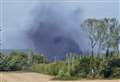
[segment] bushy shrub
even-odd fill
[[[72,80],[77,79],[72,76],[71,75],[69,72],[66,72],[62,70],[59,70],[58,74],[55,79],[66,80]]]
[[[22,52],[17,51],[13,51],[5,55],[1,56],[0,61],[0,70],[3,71],[12,71],[23,70],[27,70],[25,69],[29,70],[29,67],[33,64],[43,63],[43,57],[41,55],[37,55],[33,54],[29,56],[29,54],[26,54]],[[28,62],[31,61],[33,62]]]
[[[120,78],[120,67],[114,67],[113,66],[112,71],[113,75],[112,73],[111,78]]]
[[[3,67],[2,66],[3,69],[1,70],[18,70],[22,69],[23,66],[26,65],[26,59],[23,54],[22,54],[18,52],[14,52],[16,51],[12,52],[8,55],[4,56],[2,65]]]

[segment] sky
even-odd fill
[[[24,34],[29,28],[30,22],[33,21],[33,17],[32,17],[34,10],[38,5],[42,5],[44,3],[52,3],[54,6],[57,3],[59,3],[65,6],[67,6],[71,8],[69,9],[80,8],[82,11],[82,20],[89,18],[98,18],[98,19],[106,17],[115,17],[119,19],[120,21],[120,1],[118,0],[50,0],[52,1],[46,0],[0,0],[0,7],[1,5],[0,14],[0,25],[2,30],[0,34],[1,42],[2,46],[2,49],[26,49],[30,47],[29,43],[28,45],[28,40],[25,38],[28,37]]]

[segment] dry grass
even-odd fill
[[[45,75],[37,73],[27,72],[0,72],[0,82],[66,82],[64,81],[55,81],[51,80],[55,77],[51,76]],[[120,80],[80,80],[78,81],[65,81],[68,82],[120,82]]]

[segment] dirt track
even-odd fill
[[[53,81],[52,78],[54,77],[50,76],[37,73],[30,73],[32,72],[27,73],[19,72],[14,72],[4,73],[6,72],[2,73],[4,72],[0,73],[0,82],[66,82],[64,81]],[[120,82],[120,80],[90,80],[92,81],[88,80],[82,80],[78,81],[65,81],[68,82]]]

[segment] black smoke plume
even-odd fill
[[[64,58],[66,53],[71,53],[69,52],[76,53],[81,53],[81,51],[82,51],[80,46],[82,45],[80,38],[81,37],[84,35],[79,31],[81,31],[80,26],[81,14],[82,16],[81,12],[80,8],[79,8],[75,6],[69,6],[58,4],[53,3],[49,4],[47,4],[45,3],[40,6],[36,6],[38,7],[33,11],[34,19],[31,25],[31,27],[29,31],[28,32],[28,37],[31,41],[35,50],[44,54],[50,59],[54,59],[55,58],[60,59]],[[81,44],[81,45],[79,44],[80,42]]]

